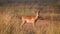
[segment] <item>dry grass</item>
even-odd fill
[[[21,13],[23,11],[23,9],[21,9],[21,6],[20,9],[19,8],[16,9],[16,8],[14,9],[13,7],[6,7],[6,9],[0,10],[0,11],[3,11],[3,12],[0,12],[0,34],[60,34],[60,22],[59,19],[57,19],[58,17],[55,17],[55,18],[53,17],[52,18],[54,18],[55,19],[56,18],[58,21],[55,21],[54,20],[53,21],[51,20],[51,15],[48,14],[48,16],[46,14],[40,16],[43,16],[44,20],[38,20],[35,25],[36,27],[34,28],[32,27],[32,24],[28,24],[26,23],[26,24],[24,24],[24,26],[22,28],[20,28],[20,25],[22,22],[21,20],[20,17],[22,17],[20,16],[22,13]],[[50,21],[49,18],[46,17],[49,17],[50,16]],[[2,9],[2,7],[1,8]],[[8,9],[8,8],[10,8]],[[30,11],[29,12],[30,13]],[[21,10],[20,9],[21,9]],[[32,10],[31,11],[32,11]],[[5,12],[4,11],[5,11]],[[42,13],[43,14],[43,13]],[[46,16],[45,16],[46,15]],[[45,18],[44,17],[45,17]],[[46,18],[47,18],[47,19]],[[48,19],[48,20],[47,20]]]

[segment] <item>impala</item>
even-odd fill
[[[25,25],[23,24],[26,23],[32,23],[34,28],[34,23],[37,18],[38,18],[38,13],[40,12],[36,11],[36,15],[34,16],[25,16],[27,15],[23,16],[22,17],[22,22],[21,26]]]

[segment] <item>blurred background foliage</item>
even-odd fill
[[[29,0],[28,0],[28,2],[26,1],[26,2],[22,2],[19,4],[19,2],[18,3],[17,2],[15,3],[15,2],[13,2],[14,0],[7,0],[9,2],[5,3],[6,1],[5,0],[4,1],[2,0],[0,1],[0,34],[60,34],[60,0],[54,0],[54,1],[53,0],[49,0],[49,2],[47,0],[43,0],[43,1],[41,0],[42,2],[39,1],[37,0],[36,0],[36,3],[35,3],[35,1],[33,0],[33,2],[31,3],[31,2],[29,2]],[[36,14],[34,10],[36,10],[37,11],[37,9],[39,8],[40,11],[40,17],[42,17],[44,19],[42,21],[43,24],[41,25],[41,21],[40,21],[40,23],[39,22],[40,26],[38,26],[38,24],[36,26],[38,26],[38,28],[36,27],[37,28],[37,30],[34,30],[34,28],[31,29],[30,30],[23,27],[21,30],[20,25],[22,22],[20,18],[22,15],[30,15],[31,16]],[[44,24],[45,22],[44,20],[47,20],[47,22],[50,21],[50,23],[49,24],[51,25],[47,27],[47,26],[45,26],[46,24]],[[39,6],[36,5],[34,4],[38,4]],[[19,0],[19,1],[23,1],[23,0]],[[3,1],[2,3],[1,1]],[[12,18],[10,19],[10,17]],[[46,28],[48,28],[47,30]],[[51,9],[53,9],[51,10]],[[16,17],[16,16],[18,16]],[[6,24],[6,23],[8,23]],[[16,1],[16,0],[15,1]],[[25,0],[24,1],[25,1]],[[31,0],[32,1],[32,0]],[[52,1],[52,2],[51,2]],[[10,3],[10,4],[9,4]],[[40,4],[41,3],[41,4]],[[31,7],[31,8],[30,8]],[[38,7],[38,8],[37,7]],[[37,9],[36,8],[37,8]],[[41,19],[40,20],[41,20]],[[47,19],[48,19],[48,20]],[[43,23],[44,22],[44,23]],[[46,27],[46,28],[45,28]],[[46,30],[45,29],[46,29]]]

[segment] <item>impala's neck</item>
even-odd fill
[[[40,11],[37,11],[36,17],[37,16],[38,18]]]

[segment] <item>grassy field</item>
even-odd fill
[[[34,10],[38,11],[38,9],[35,9],[34,7],[37,7],[37,5],[34,5],[34,6],[32,5],[33,7],[32,7],[33,9],[29,9],[30,8],[30,5],[26,5],[26,7],[24,8],[24,5],[21,5],[16,7],[14,6],[14,7],[13,6],[0,7],[1,9],[0,9],[0,34],[60,34],[60,15],[58,14],[59,12],[57,11],[57,13],[56,12],[54,13],[54,10],[50,10],[50,8],[46,7],[43,11],[43,12],[41,11],[40,15],[43,18],[43,20],[40,19],[37,20],[37,22],[35,24],[36,27],[34,28],[32,27],[32,24],[28,24],[28,23],[24,24],[22,28],[20,26],[22,22],[21,20],[21,17],[22,15],[31,15],[32,16],[32,15],[35,15],[34,11],[35,12]],[[47,12],[45,12],[46,10]],[[53,11],[51,12],[51,11]],[[51,8],[52,9],[52,8]]]

